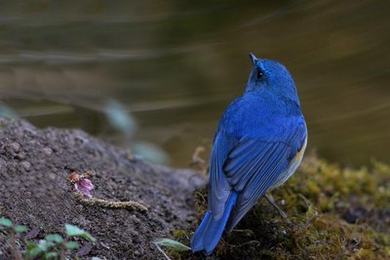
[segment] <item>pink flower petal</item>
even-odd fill
[[[92,196],[91,192],[94,188],[94,186],[90,180],[85,178],[82,179],[78,181],[74,184],[75,190],[81,193],[85,196],[89,198],[93,197]]]

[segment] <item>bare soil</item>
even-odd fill
[[[79,130],[39,129],[24,121],[0,119],[0,215],[10,218],[16,223],[28,226],[30,231],[27,235],[28,239],[38,240],[50,233],[64,233],[63,227],[65,223],[76,225],[90,232],[98,240],[95,245],[85,243],[78,253],[80,258],[88,258],[95,256],[105,259],[162,259],[162,255],[151,241],[161,237],[170,237],[170,231],[177,229],[188,229],[194,221],[195,215],[193,196],[194,189],[204,184],[205,179],[190,170],[174,170],[166,167],[151,165],[140,160],[131,159],[127,152],[96,139]],[[113,209],[92,205],[81,204],[74,194],[72,186],[68,179],[70,168],[80,172],[89,171],[95,172],[91,179],[95,187],[93,194],[95,198],[122,201],[132,200],[148,205],[148,211],[133,209]],[[4,235],[0,235],[0,260],[9,258],[9,252]]]

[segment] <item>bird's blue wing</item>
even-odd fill
[[[273,185],[280,175],[287,171],[289,164],[289,159],[291,151],[291,147],[281,142],[271,142],[257,141],[252,144],[258,151],[250,154],[248,153],[243,153],[235,157],[231,157],[227,163],[226,168],[227,179],[230,185],[239,192],[239,195],[234,209],[230,217],[227,230],[231,230],[252,207],[256,204],[257,200],[265,194],[269,188]],[[239,165],[246,164],[245,166],[238,169]]]
[[[262,140],[254,138],[241,138],[234,148],[229,154],[225,162],[223,169],[228,183],[233,190],[237,191],[239,195],[226,230],[231,230],[241,219],[255,204],[259,198],[263,196],[275,183],[281,176],[287,172],[295,156],[302,148],[305,142],[306,136],[306,125],[297,123],[296,127],[290,129],[286,134],[284,138],[279,140]]]
[[[236,191],[239,195],[227,228],[232,229],[256,202],[275,182],[288,168],[291,161],[303,145],[306,135],[306,126],[303,120],[303,124],[299,123],[293,124],[295,127],[288,126],[283,136],[264,138],[244,137],[238,138],[221,130],[218,131],[215,137],[210,160],[209,201],[209,208],[216,219],[222,216],[227,199],[232,191]]]

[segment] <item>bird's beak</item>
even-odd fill
[[[252,65],[256,65],[257,60],[258,60],[256,56],[251,52],[250,54],[249,52],[249,57],[251,61]]]

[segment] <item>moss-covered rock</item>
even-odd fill
[[[368,167],[357,169],[343,168],[336,164],[329,163],[314,156],[308,156],[299,170],[285,185],[272,192],[276,201],[285,211],[289,217],[289,221],[282,219],[275,209],[268,204],[266,200],[261,200],[257,205],[241,222],[232,233],[225,235],[214,255],[222,259],[390,259],[390,166],[375,161]],[[197,191],[197,207],[199,219],[206,208],[206,190]],[[186,231],[175,231],[174,235],[184,243],[189,243],[189,238],[198,223],[194,223],[193,229]],[[187,259],[191,254],[170,254],[175,258]]]

